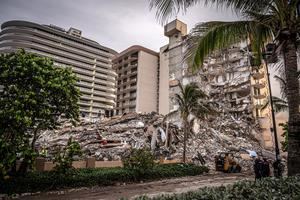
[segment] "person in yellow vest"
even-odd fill
[[[228,172],[229,170],[230,164],[230,160],[229,155],[230,154],[226,153],[224,159],[224,172]]]

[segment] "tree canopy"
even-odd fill
[[[0,55],[0,160],[5,160],[0,166],[0,173],[4,173],[11,168],[16,159],[17,153],[22,157],[34,152],[34,144],[40,130],[55,128],[60,117],[64,117],[75,122],[79,117],[79,107],[77,104],[80,95],[79,91],[75,86],[77,79],[70,68],[56,67],[50,59],[42,57],[21,50],[14,53],[4,54]]]

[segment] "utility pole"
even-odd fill
[[[274,136],[275,148],[276,161],[277,161],[280,155],[280,152],[278,144],[277,130],[276,125],[275,115],[274,110],[272,97],[272,93],[270,81],[270,74],[268,68],[268,62],[266,57],[267,53],[264,53],[264,59],[266,67],[267,76],[268,80],[269,94],[269,101],[271,106],[271,110],[272,120]]]

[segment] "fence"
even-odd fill
[[[77,169],[86,168],[106,168],[119,167],[123,167],[123,165],[122,161],[96,161],[96,159],[94,158],[88,158],[85,160],[77,161],[73,161],[72,166]],[[46,161],[46,159],[42,158],[37,158],[35,162],[35,167],[37,171],[49,171],[53,170],[56,164],[51,161]],[[155,162],[157,163],[164,164],[177,163],[181,163],[181,160],[175,159],[173,160],[159,160]]]

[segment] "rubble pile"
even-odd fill
[[[130,148],[139,148],[146,147],[151,149],[157,158],[172,159],[181,159],[183,148],[183,132],[181,128],[172,123],[167,123],[163,121],[163,116],[155,113],[144,114],[130,113],[129,114],[99,121],[94,122],[83,120],[75,127],[70,123],[66,122],[57,130],[48,130],[42,133],[37,142],[39,148],[47,149],[50,160],[58,149],[67,144],[68,139],[71,137],[80,143],[84,156],[94,156],[98,160],[120,160],[124,154],[126,154]],[[236,119],[229,115],[223,115],[213,119],[195,122],[188,139],[187,144],[187,157],[191,159],[199,152],[210,167],[214,169],[214,156],[219,152],[234,152],[235,156],[243,167],[250,167],[253,162],[240,159],[241,148],[253,150],[257,152],[263,151],[255,137],[255,128],[253,124],[245,119]]]

